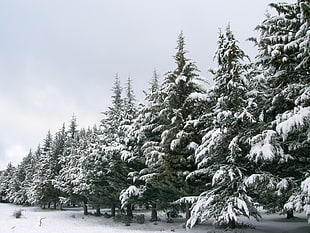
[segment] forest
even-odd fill
[[[271,212],[282,212],[292,219],[295,211],[304,211],[310,224],[310,0],[299,0],[294,3],[272,3],[275,14],[267,14],[261,24],[256,27],[259,36],[250,38],[257,50],[257,55],[252,62],[239,45],[230,26],[219,32],[216,52],[214,58],[218,66],[210,70],[215,84],[210,87],[193,60],[189,58],[183,33],[178,36],[175,57],[175,68],[164,75],[161,81],[155,69],[143,102],[137,104],[131,78],[122,86],[119,76],[115,76],[112,92],[112,105],[103,113],[101,122],[86,129],[78,127],[77,117],[73,116],[68,126],[64,124],[54,136],[48,131],[43,143],[29,152],[17,166],[9,164],[0,176],[0,201],[23,205],[38,205],[44,208],[62,208],[67,205],[80,205],[84,207],[84,214],[88,214],[90,207],[95,209],[97,215],[101,215],[101,208],[111,208],[111,217],[124,212],[129,219],[133,217],[134,207],[150,208],[152,221],[158,221],[157,211],[165,210],[169,221],[180,212],[186,213],[186,228],[193,228],[196,224],[211,219],[217,224],[235,228],[239,226],[241,216],[260,220],[259,209],[263,208]]]

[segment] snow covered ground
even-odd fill
[[[264,215],[263,221],[259,222],[252,222],[255,228],[241,229],[233,231],[228,231],[217,229],[210,223],[202,224],[195,227],[191,230],[187,231],[183,228],[183,221],[180,219],[172,223],[166,223],[164,215],[159,216],[164,220],[157,223],[149,222],[147,215],[145,224],[132,223],[130,226],[125,226],[123,223],[117,222],[110,218],[90,216],[84,216],[81,209],[68,209],[64,211],[54,210],[43,210],[37,207],[22,207],[22,217],[18,219],[13,216],[13,213],[21,208],[21,207],[9,204],[0,204],[0,232],[3,233],[140,233],[144,232],[155,233],[163,232],[196,233],[219,233],[223,232],[252,233],[310,233],[310,227],[307,223],[305,216],[298,214],[296,218],[292,220],[287,220],[283,217],[275,214],[269,215]]]

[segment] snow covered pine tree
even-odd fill
[[[262,169],[252,176],[249,183],[259,189],[261,183],[270,184],[263,188],[270,187],[278,196],[277,208],[281,208],[291,194],[288,203],[283,206],[288,218],[293,217],[293,210],[306,210],[308,215],[310,214],[309,204],[310,196],[308,181],[310,173],[310,132],[310,53],[310,4],[309,0],[299,0],[292,4],[282,3],[270,4],[279,14],[274,16],[270,15],[256,28],[260,33],[260,37],[253,40],[259,48],[258,66],[263,72],[269,87],[267,102],[260,106],[264,111],[262,119],[264,124],[261,130],[251,141],[252,147],[248,158],[257,163]]]
[[[238,43],[229,27],[227,27],[226,31],[219,34],[218,47],[215,57],[218,63],[219,67],[211,72],[214,74],[215,86],[211,93],[210,100],[211,108],[206,112],[204,117],[210,119],[205,126],[203,139],[201,144],[196,151],[196,163],[199,165],[197,170],[189,174],[188,179],[203,174],[209,177],[206,190],[199,195],[193,205],[191,212],[192,216],[187,222],[187,226],[191,228],[196,224],[198,220],[203,221],[214,217],[218,225],[226,225],[231,228],[235,228],[238,223],[238,216],[254,217],[258,219],[259,215],[255,209],[255,204],[251,197],[248,195],[244,180],[251,172],[246,156],[248,152],[248,147],[247,143],[249,126],[254,122],[254,118],[249,109],[251,109],[252,99],[248,99],[247,93],[249,93],[249,79],[247,76],[247,65],[241,63],[247,57],[243,51],[239,48]]]

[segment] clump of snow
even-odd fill
[[[242,112],[240,113],[236,113],[236,117],[241,120],[244,121],[244,120],[248,120],[253,123],[256,122],[256,121],[253,115],[247,111],[248,110],[244,108]]]
[[[301,199],[303,199],[301,195],[292,195],[284,206],[284,210],[294,210],[298,212],[300,212],[304,210],[303,200]]]
[[[180,144],[180,139],[175,139],[174,141],[173,139],[170,145],[171,150],[174,151]]]
[[[310,199],[310,177],[308,177],[308,178],[304,180],[301,184],[302,191],[309,196]]]
[[[272,175],[268,174],[253,174],[244,179],[244,184],[249,187],[254,187],[254,188],[260,185],[265,185],[266,189],[269,189],[274,190],[277,186],[278,182],[277,181]]]
[[[119,198],[121,202],[122,208],[127,204],[130,197],[139,197],[145,191],[144,187],[139,187],[139,188],[133,185],[131,185],[126,189],[122,191]]]
[[[222,178],[225,174],[226,173],[226,169],[223,167],[222,167],[218,170],[217,170],[213,176],[212,181],[212,185],[216,184],[219,180],[222,180]]]
[[[202,93],[194,92],[190,94],[188,98],[188,99],[200,101],[208,101],[210,99],[210,95],[205,93]]]
[[[197,148],[196,155],[196,163],[198,163],[198,168],[202,168],[206,163],[208,159],[209,158],[205,156],[205,154],[211,151],[219,142],[223,135],[224,134],[225,134],[227,130],[226,128],[223,129],[217,128],[211,130],[206,133],[202,140],[202,145]]]
[[[278,183],[276,187],[277,187],[277,192],[278,196],[280,196],[288,189],[289,185],[289,184],[288,180],[284,178],[285,179],[283,179]]]
[[[276,132],[272,130],[265,130],[260,134],[252,138],[251,143],[252,146],[250,152],[248,156],[250,159],[255,161],[256,163],[261,160],[266,161],[270,161],[274,160],[277,155],[278,154],[282,154],[284,153],[281,147],[277,147],[273,144],[274,140],[272,139],[276,136]]]
[[[284,151],[281,146],[279,142],[277,140],[277,134],[278,133],[273,130],[266,130],[262,132],[262,133],[255,136],[250,140],[251,148],[249,155],[247,157],[251,160],[257,163],[260,161],[273,161],[277,159],[281,162],[285,162],[293,158],[289,155],[284,153]]]
[[[188,220],[186,224],[187,228],[193,228],[196,224],[199,219],[203,222],[209,219],[212,213],[213,208],[209,208],[209,207],[213,202],[215,198],[215,196],[213,195],[205,195],[206,192],[201,194],[193,207],[191,211],[191,216]]]
[[[187,149],[192,150],[196,150],[198,148],[198,144],[194,142],[190,142],[187,147]]]
[[[310,87],[309,87],[307,88],[306,88],[302,94],[295,100],[295,104],[298,105],[302,105],[302,103],[305,103],[310,100]]]
[[[216,117],[219,122],[222,120],[226,119],[230,117],[231,117],[232,113],[231,111],[222,111],[218,113]]]
[[[276,129],[278,133],[282,136],[283,140],[285,141],[290,133],[295,133],[293,132],[299,131],[309,122],[310,114],[310,107],[304,107],[306,108],[300,107],[296,107],[293,112],[290,111],[286,112],[279,117],[278,117],[276,121],[277,125]]]
[[[188,78],[185,76],[180,75],[179,77],[178,75],[175,81],[175,82],[178,86],[181,82],[186,82]]]
[[[196,196],[186,196],[188,197],[183,197],[174,202],[174,204],[190,203],[191,204],[195,203],[198,199],[198,197]]]

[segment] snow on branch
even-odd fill
[[[196,224],[199,219],[202,221],[204,221],[212,217],[213,212],[214,214],[214,209],[212,205],[216,197],[216,196],[211,193],[213,192],[205,192],[200,195],[192,208],[191,212],[191,216],[188,220],[186,224],[187,228],[191,228]]]
[[[277,190],[277,195],[280,196],[286,191],[287,191],[288,187],[289,187],[289,183],[287,179],[283,178],[276,186]]]
[[[194,196],[186,196],[188,197],[183,197],[172,203],[177,204],[189,203],[191,204],[195,203],[198,199],[200,197]]]
[[[252,123],[256,122],[255,118],[252,114],[248,112],[246,108],[245,107],[241,113],[237,113],[236,115],[237,119],[239,119],[243,121],[250,121]]]
[[[210,94],[208,93],[204,93],[194,92],[192,93],[188,96],[189,101],[190,100],[201,101],[210,101]]]
[[[275,190],[277,186],[278,183],[276,178],[270,174],[252,174],[244,180],[244,184],[248,187],[253,187],[257,189],[259,186],[269,190]]]
[[[284,210],[288,211],[289,210],[294,210],[298,212],[302,211],[304,208],[303,201],[304,203],[303,198],[303,196],[301,195],[296,194],[298,195],[293,194],[295,195],[290,196],[289,200],[287,202],[284,206]]]
[[[284,206],[284,210],[294,210],[298,212],[305,211],[308,218],[308,222],[310,225],[310,206],[309,202],[310,194],[310,177],[307,177],[301,184],[300,189],[297,189],[293,195],[291,195],[287,202]]]
[[[293,111],[293,112],[289,111],[285,112],[281,116],[277,117],[276,121],[277,127],[276,125],[276,130],[282,137],[282,138],[284,142],[287,138],[289,134],[301,131],[308,123],[309,125],[310,115],[310,107],[304,107],[306,108],[300,107],[296,107]]]
[[[214,185],[219,181],[224,179],[222,179],[226,174],[226,167],[221,167],[220,169],[216,171],[212,179],[212,185]]]
[[[247,157],[251,160],[257,163],[260,161],[274,161],[277,157],[280,158],[281,163],[282,162],[292,158],[288,155],[285,155],[283,150],[281,146],[277,141],[276,138],[277,134],[275,131],[271,130],[266,130],[256,136],[255,136],[250,140],[251,148],[249,155]]]
[[[302,93],[295,101],[295,104],[298,105],[303,105],[303,104],[308,102],[310,99],[310,87],[307,87]]]
[[[225,133],[225,129],[223,130],[220,129],[220,128],[216,128],[211,130],[206,133],[202,140],[202,145],[198,147],[197,151],[196,152],[196,163],[198,163],[198,167],[201,167],[201,164],[200,164],[206,156],[205,155],[206,153],[210,153],[212,150],[214,148],[219,144],[221,139]]]
[[[235,136],[231,141],[229,144],[228,148],[230,152],[230,157],[229,155],[228,159],[230,162],[235,162],[235,159],[237,155],[241,152],[241,149],[238,144],[239,138],[238,136]]]
[[[259,214],[255,212],[252,213],[251,211],[256,209],[251,198],[246,195],[241,195],[227,197],[223,197],[218,188],[213,190],[204,192],[197,198],[191,199],[189,200],[194,200],[193,205],[191,212],[191,216],[186,224],[187,228],[192,228],[198,221],[203,222],[211,218],[215,218],[215,224],[228,224],[232,222],[239,222],[239,216],[244,216],[248,218],[252,216],[258,219],[261,218]],[[178,200],[181,201],[187,201],[186,200]]]
[[[132,185],[127,188],[128,189],[122,190],[122,191],[119,198],[121,202],[121,206],[122,208],[127,204],[130,197],[139,197],[144,193],[145,189],[145,187],[141,187],[137,188],[136,186]]]
[[[307,194],[309,197],[310,199],[310,177],[306,178],[301,184],[301,188],[303,193]]]

